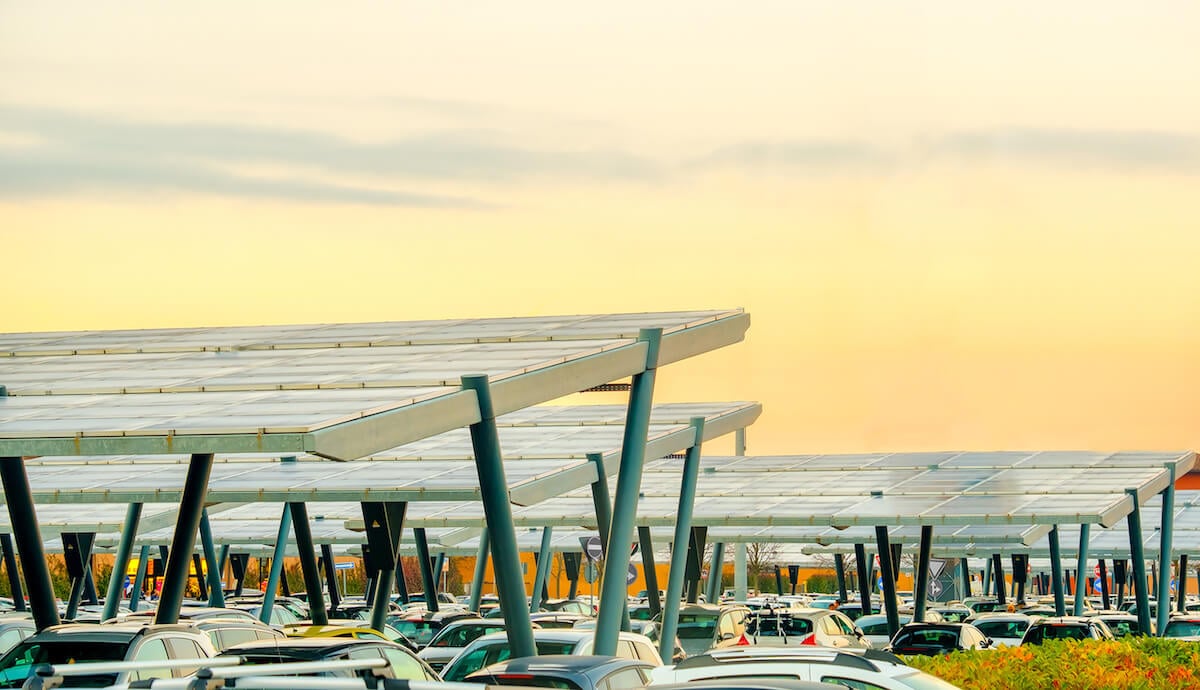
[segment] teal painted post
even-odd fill
[[[15,612],[22,613],[26,611],[26,607],[22,583],[18,569],[17,560],[10,534],[0,534],[0,548],[3,552],[3,561],[10,587],[10,592]]]
[[[605,564],[606,577],[602,580],[600,607],[598,614],[593,654],[614,656],[628,596],[625,574],[629,566],[649,425],[662,329],[640,329],[638,340],[647,343],[647,357],[645,370],[633,376],[624,430],[621,461],[613,504],[612,520]]]
[[[1157,633],[1161,638],[1165,633],[1170,613],[1170,589],[1174,518],[1174,506],[1176,473],[1174,463],[1168,463],[1166,467],[1168,471],[1169,483],[1162,493],[1161,519],[1157,603]]]
[[[2,457],[0,461],[0,478],[10,518],[13,536],[20,558],[34,621],[38,630],[60,623],[55,596],[45,557],[44,550],[26,470],[21,457]]]
[[[674,641],[678,627],[678,619],[686,566],[686,551],[691,531],[691,526],[701,455],[701,442],[705,417],[694,417],[690,422],[695,434],[694,444],[686,451],[682,473],[676,524],[672,544],[660,641],[660,653],[663,659],[671,659],[674,654]]]
[[[413,532],[417,553],[417,558],[423,585],[425,602],[428,611],[435,612],[439,611],[437,599],[437,588],[431,564],[426,531],[422,528],[414,528]]]
[[[287,505],[292,514],[292,525],[297,547],[312,622],[316,625],[328,625],[328,615],[320,574],[316,561],[315,546],[312,538],[306,504],[302,502],[292,502]]]
[[[962,589],[962,594],[960,599],[964,599],[968,597],[972,596],[971,583],[971,572],[969,566],[969,559],[963,556],[960,560],[960,574]]]
[[[291,513],[289,507],[285,504],[280,520],[261,610],[259,619],[264,623],[270,624],[276,593],[282,574],[288,536],[291,530]]]
[[[209,607],[224,608],[223,579],[213,540],[207,509],[201,510],[200,533],[202,546],[204,553],[204,560],[207,570],[207,580],[209,591]]]
[[[928,596],[929,584],[929,565],[933,533],[933,525],[922,525],[921,530],[918,554],[918,562],[916,566],[914,600],[914,622],[924,622]]]
[[[985,568],[983,578],[981,595],[986,598],[992,594],[992,558],[988,557],[985,561]]]
[[[329,608],[335,617],[340,617],[339,609],[341,601],[341,594],[338,588],[338,584],[335,557],[333,551],[332,544],[321,544],[320,549],[324,572]]]
[[[534,582],[530,600],[529,609],[531,613],[537,611],[541,608],[543,591],[546,586],[550,565],[553,559],[553,554],[551,550],[552,530],[551,526],[544,526],[542,534],[541,543],[537,558]]]
[[[184,486],[176,524],[165,568],[162,589],[155,617],[155,624],[173,624],[177,622],[188,580],[194,548],[213,462],[213,454],[192,454]]]
[[[647,526],[638,526],[639,548],[642,558],[644,579],[646,583],[647,601],[652,617],[658,617],[661,621],[662,605],[659,591],[651,531]]]
[[[602,559],[608,552],[611,533],[612,511],[612,502],[610,498],[608,482],[603,455],[598,453],[589,453],[585,456],[596,467],[597,479],[591,486],[594,509],[597,519],[597,527],[603,551]],[[627,600],[622,608],[621,625],[621,630],[630,631]],[[604,574],[609,572],[607,559],[605,561]]]
[[[131,594],[129,607],[131,612],[137,612],[138,610],[146,575],[148,570],[148,565],[150,549],[150,545],[143,545],[140,549],[138,566],[135,577]]]
[[[862,615],[869,615],[873,613],[871,603],[870,569],[872,564],[868,560],[864,544],[859,543],[854,545],[857,571],[857,577],[861,602]]]
[[[1137,605],[1137,615],[1142,635],[1151,635],[1151,623],[1145,567],[1143,540],[1141,529],[1140,506],[1137,489],[1127,488],[1126,492],[1129,496],[1133,505],[1133,509],[1127,517],[1127,530],[1129,535],[1133,586]]]
[[[734,583],[735,597],[736,601],[746,601],[748,594],[747,547],[745,542],[736,542],[734,548],[734,567],[735,579]]]
[[[218,570],[223,576],[229,560],[230,548],[230,544],[223,544],[218,555]]]
[[[880,561],[881,577],[883,585],[882,598],[883,608],[886,615],[889,633],[889,638],[894,638],[900,627],[896,596],[895,567],[892,563],[892,552],[889,542],[888,527],[880,525],[875,527]]]
[[[128,506],[117,551],[114,560],[113,569],[111,573],[101,620],[109,620],[116,616],[118,608],[123,596],[123,587],[135,538],[143,507],[143,503],[132,503]]]
[[[707,586],[706,596],[708,603],[717,604],[721,592],[724,552],[725,544],[720,542],[715,542],[710,562],[709,575]]]
[[[482,592],[490,546],[489,541],[488,530],[485,526],[480,535],[480,540],[471,587],[468,608],[472,611],[478,612],[481,602]]]
[[[1059,539],[1058,526],[1054,525],[1048,535],[1052,575],[1052,588],[1054,599],[1055,615],[1060,617],[1065,615],[1064,587],[1061,556]]]
[[[481,421],[469,426],[484,510],[490,538],[494,573],[501,607],[506,621],[505,630],[514,658],[537,656],[529,613],[525,605],[524,579],[522,575],[508,491],[488,379],[485,374],[462,376],[462,389],[475,391]]]
[[[1075,597],[1073,612],[1075,616],[1084,616],[1085,598],[1087,587],[1087,565],[1090,534],[1090,525],[1085,523],[1080,525],[1080,532],[1077,559]]]

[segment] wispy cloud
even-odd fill
[[[894,163],[894,154],[865,142],[833,139],[807,139],[800,140],[749,141],[719,148],[689,163],[689,168],[738,168],[763,171],[792,172],[798,171],[814,173],[878,171],[890,168]]]
[[[659,175],[657,167],[646,159],[623,152],[599,149],[547,150],[498,143],[499,136],[475,130],[441,132],[381,142],[358,141],[322,132],[214,123],[170,123],[97,116],[53,109],[0,106],[0,132],[33,137],[44,143],[40,147],[0,148],[0,178],[9,194],[48,194],[128,187],[170,189],[294,200],[428,206],[485,207],[490,204],[469,198],[394,191],[358,184],[331,183],[309,179],[312,172],[325,177],[359,179],[366,177],[392,182],[508,182],[540,178],[560,180],[645,180]],[[234,167],[262,165],[296,171],[286,179],[266,179],[233,172]]]

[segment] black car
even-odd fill
[[[902,626],[886,649],[894,654],[935,656],[956,651],[987,649],[991,646],[991,640],[971,624],[961,623],[912,623]]]
[[[398,679],[439,681],[439,677],[425,662],[403,646],[387,641],[337,637],[311,637],[307,638],[289,638],[277,641],[257,641],[234,646],[223,650],[219,657],[233,656],[242,658],[244,664],[274,664],[278,663],[346,660],[385,659],[387,663],[386,670],[382,675]],[[355,672],[343,671],[332,674],[353,677]],[[356,675],[366,675],[363,671]]]
[[[1044,640],[1059,639],[1086,640],[1090,639],[1103,640],[1113,640],[1114,636],[1106,624],[1098,618],[1091,618],[1066,616],[1064,617],[1035,618],[1025,632],[1021,644],[1041,644]]]
[[[463,608],[451,608],[434,612],[420,610],[399,614],[390,615],[386,616],[386,622],[405,635],[415,646],[418,650],[424,648],[446,625],[457,620],[472,619],[477,618],[476,614]]]
[[[489,685],[512,685],[557,688],[565,690],[607,690],[611,688],[636,688],[646,686],[650,680],[650,670],[655,666],[645,661],[609,656],[577,655],[562,655],[546,657],[526,657],[499,662],[467,676],[464,681]]]

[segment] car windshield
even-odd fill
[[[1115,637],[1123,637],[1137,634],[1139,632],[1136,621],[1120,620],[1105,620],[1106,623]],[[1169,624],[1167,630],[1170,630]],[[1171,634],[1167,632],[1168,637]]]
[[[1077,640],[1086,639],[1090,637],[1086,626],[1057,624],[1058,625],[1044,625],[1034,627],[1029,633],[1029,641],[1033,642],[1048,639],[1075,639]]]
[[[443,680],[450,681],[462,681],[468,675],[493,664],[510,659],[511,649],[505,640],[464,652],[454,659],[442,672]],[[574,642],[534,641],[538,656],[568,655],[574,652]]]
[[[980,620],[974,624],[985,636],[996,638],[1021,638],[1029,624],[1019,621],[994,621]]]
[[[1168,623],[1164,631],[1164,636],[1169,637],[1181,637],[1200,636],[1200,621],[1175,620]]]
[[[0,661],[0,688],[20,688],[36,664],[67,664],[123,660],[127,649],[124,643],[81,642],[61,640],[41,642],[24,642],[8,652]],[[84,676],[69,676],[64,678],[63,687],[104,687],[116,683],[116,674],[97,674]]]
[[[893,644],[895,649],[909,649],[926,648],[953,649],[958,645],[958,637],[956,632],[938,629],[923,629],[904,632],[899,635]]]
[[[460,626],[444,629],[443,633],[434,638],[429,647],[464,647],[482,635],[504,629],[502,624],[494,626],[484,626],[480,625]]]
[[[711,639],[715,632],[717,620],[716,615],[688,614],[679,616],[679,621],[677,629],[677,636],[681,639]]]
[[[865,635],[875,635],[890,636],[887,620],[864,624],[860,622],[857,624]]]
[[[436,627],[428,621],[402,619],[394,621],[394,627],[406,637],[419,646],[427,645],[433,638],[437,631]]]

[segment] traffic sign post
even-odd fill
[[[584,570],[584,578],[587,583],[592,584],[597,581],[599,574],[599,570],[595,562],[596,561],[589,560],[586,564]]]
[[[603,545],[599,536],[593,536],[585,538],[579,538],[585,554],[590,561],[597,561],[603,558]]]

